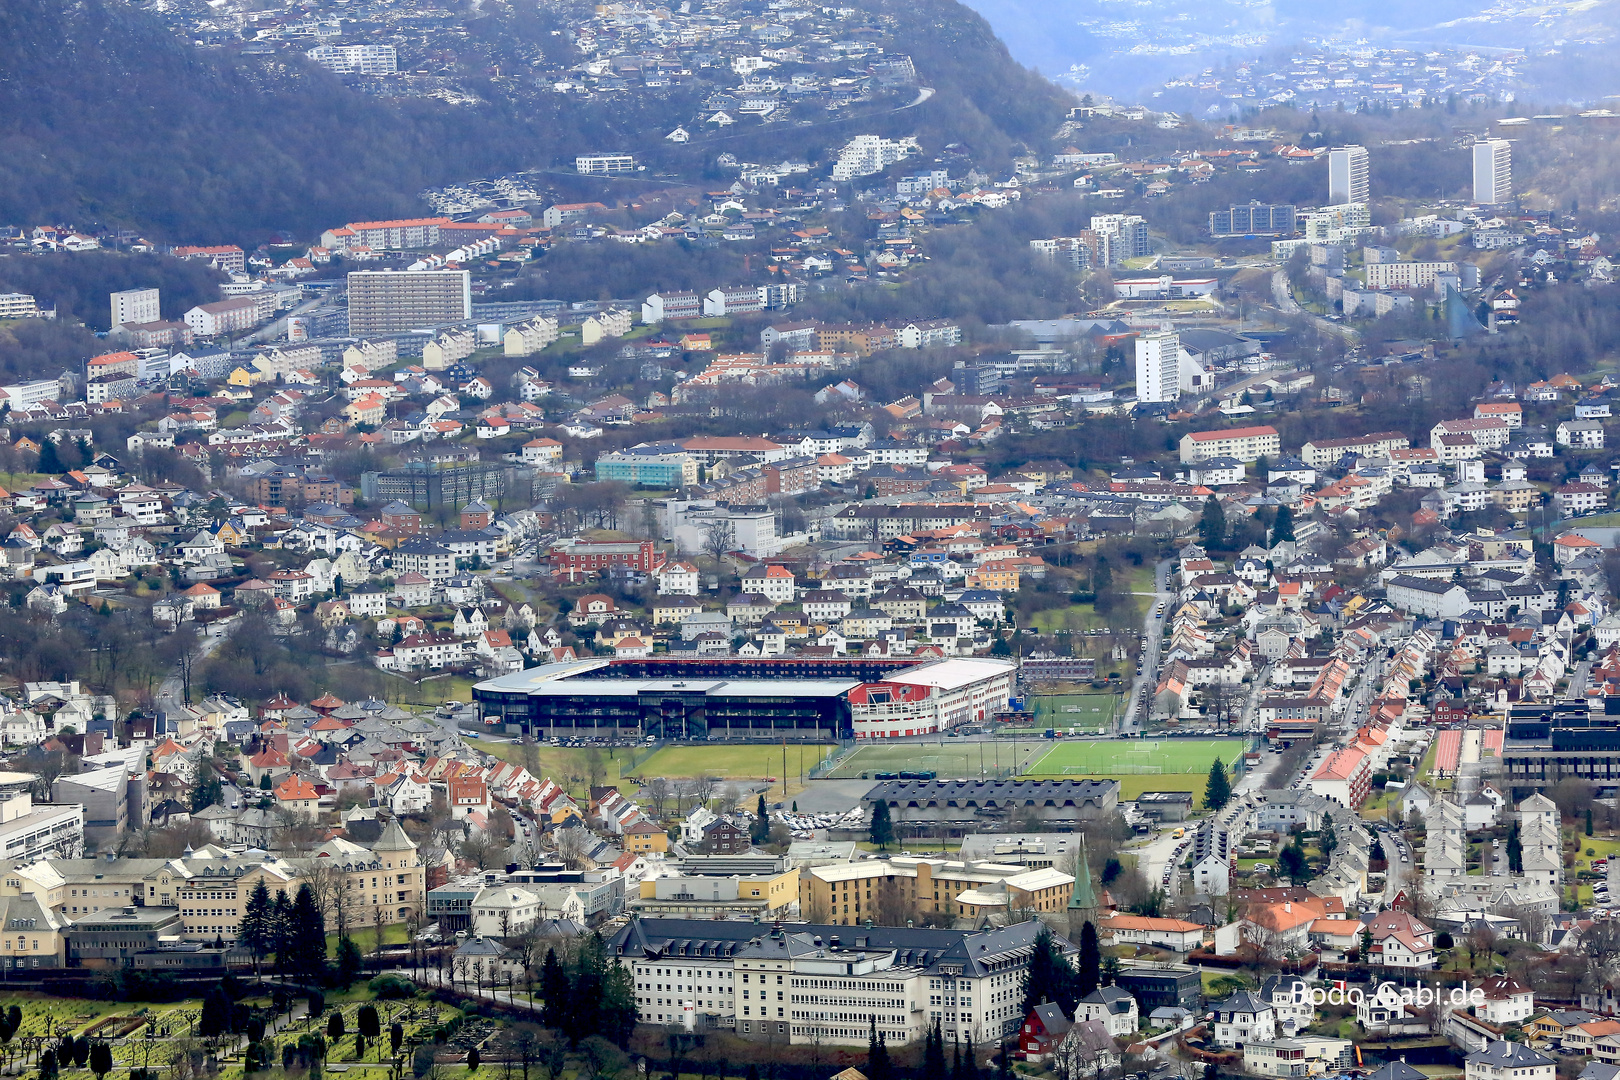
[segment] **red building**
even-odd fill
[[[554,548],[549,556],[555,568],[590,572],[606,570],[614,566],[624,566],[648,574],[662,567],[666,561],[665,555],[656,549],[652,541],[634,542],[596,542],[576,541],[565,547]]]
[[[1046,1003],[1032,1008],[1019,1031],[1019,1056],[1033,1062],[1039,1062],[1052,1055],[1061,1044],[1073,1025],[1057,1003]]]

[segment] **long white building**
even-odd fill
[[[1036,920],[985,931],[795,924],[773,927],[752,922],[635,918],[608,940],[607,957],[631,971],[640,1021],[699,1030],[727,1030],[747,1040],[808,1044],[865,1045],[873,1023],[889,1045],[919,1041],[937,1020],[949,1042],[958,1036],[981,1044],[1015,1034],[1023,1019],[1019,1010],[1028,961],[1041,922]]]

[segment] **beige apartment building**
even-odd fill
[[[906,919],[938,915],[948,923],[959,921],[974,922],[983,917],[997,923],[1027,912],[1060,912],[1067,909],[1075,878],[1055,869],[903,856],[803,868],[800,877],[800,918],[810,922],[855,925],[867,919],[891,925]]]

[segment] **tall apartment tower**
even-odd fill
[[[1329,205],[1369,202],[1370,186],[1370,162],[1367,150],[1359,145],[1331,149],[1329,153]]]
[[[1126,259],[1150,255],[1152,252],[1146,220],[1137,215],[1095,215],[1090,219],[1091,231],[1098,235],[1101,249],[1098,262],[1107,265],[1118,265]]]
[[[1486,205],[1508,202],[1512,196],[1511,173],[1511,145],[1507,140],[1491,139],[1478,142],[1473,146],[1473,180],[1474,202]]]
[[[1173,331],[1140,336],[1136,342],[1136,379],[1138,400],[1144,402],[1176,401],[1180,394],[1180,354],[1179,335]]]
[[[160,320],[160,290],[156,288],[114,291],[110,295],[110,327],[115,329],[122,325],[156,322]]]
[[[431,328],[468,321],[471,317],[470,271],[462,270],[429,270],[425,271],[354,271],[347,275],[349,334],[353,336]]]

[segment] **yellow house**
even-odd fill
[[[242,546],[250,542],[252,538],[245,528],[239,527],[227,521],[221,524],[214,534],[221,544],[227,547]]]
[[[799,890],[800,870],[795,867],[773,875],[735,875],[731,876],[677,875],[644,880],[640,885],[639,895],[627,905],[635,913],[673,917],[706,918],[745,916],[773,917],[786,913]]]
[[[1020,574],[1016,564],[998,560],[985,563],[969,576],[968,587],[997,591],[1017,591],[1020,583]]]
[[[1075,878],[1054,869],[909,857],[832,864],[808,868],[800,879],[800,911],[806,921],[857,924],[867,917],[891,925],[897,920],[936,913],[949,919],[973,921],[982,916],[1008,916],[1020,912],[1059,912],[1067,909]]]
[[[255,385],[263,380],[262,372],[239,366],[231,371],[226,380],[227,385],[234,387],[245,388]]]
[[[354,401],[342,408],[342,415],[352,423],[359,424],[380,425],[386,417],[386,402],[379,395],[369,394]]]
[[[662,829],[649,821],[641,821],[626,828],[623,835],[625,852],[634,854],[663,853],[668,851],[668,834]]]

